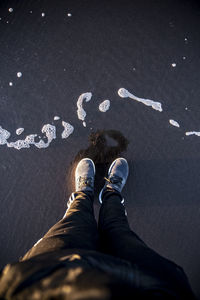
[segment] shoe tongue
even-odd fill
[[[116,184],[117,183],[121,183],[122,182],[122,178],[116,175],[111,175],[110,179],[109,179],[111,183]]]

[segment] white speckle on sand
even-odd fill
[[[54,116],[54,120],[59,120],[61,118],[58,116]]]
[[[40,16],[45,17],[45,13],[44,12],[40,14],[42,15]]]
[[[184,61],[186,58],[184,55],[183,57],[182,57]]]
[[[186,132],[185,135],[187,136],[191,135],[195,135],[200,136],[200,132],[194,131],[190,131],[192,132]]]
[[[86,126],[86,122],[84,120],[83,125],[85,128]]]
[[[176,127],[180,127],[179,123],[174,120],[170,119],[169,122],[170,124]]]
[[[73,15],[70,13],[67,14],[69,18],[70,17]]]
[[[9,22],[10,21],[6,21],[7,25]]]
[[[99,109],[101,112],[107,112],[105,111],[109,110],[110,106],[110,101],[108,100],[104,100],[101,104],[100,102]]]
[[[77,112],[78,118],[83,121],[83,126],[86,127],[86,123],[84,121],[86,116],[86,112],[83,108],[83,101],[89,102],[91,100],[92,94],[93,93],[88,92],[86,93],[84,93],[79,96],[77,103],[77,109],[78,107]]]
[[[62,139],[66,139],[67,138],[73,133],[74,129],[74,127],[70,124],[64,121],[62,121],[62,126],[63,124],[64,129],[61,135]]]
[[[9,86],[13,86],[13,83],[11,82],[9,82]]]
[[[16,130],[16,134],[19,135],[24,131],[24,128],[19,128]]]
[[[136,69],[137,68],[133,67],[133,71],[136,71]]]
[[[32,15],[32,10],[30,12]]]
[[[9,8],[8,10],[9,12],[13,12],[13,8]]]
[[[8,133],[8,131],[4,129],[0,126],[0,145],[2,145],[7,144],[7,140],[10,136],[11,135],[9,131]]]
[[[188,110],[188,107],[185,107],[185,110]]]
[[[176,67],[176,63],[172,63],[171,65],[173,68]]]
[[[17,75],[18,78],[22,77],[22,73],[20,72],[18,72]]]
[[[186,38],[185,36],[184,41],[187,42],[188,40],[187,36]]]
[[[127,90],[123,88],[120,88],[118,91],[118,95],[123,98],[128,98],[128,97],[132,99],[142,103],[148,106],[151,106],[152,108],[161,112],[163,111],[162,108],[162,106],[160,102],[158,102],[152,101],[154,100],[140,98],[132,94]]]

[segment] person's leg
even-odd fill
[[[149,261],[150,256],[157,254],[152,250],[130,229],[127,218],[125,208],[123,204],[124,200],[121,194],[121,192],[125,184],[128,177],[129,170],[128,163],[124,158],[117,158],[111,165],[108,171],[108,178],[106,178],[105,184],[99,195],[99,199],[102,204],[100,211],[99,218],[99,230],[101,245],[103,250],[115,256],[126,259],[132,262],[132,263],[146,260]],[[144,256],[148,252],[148,257]]]
[[[143,261],[144,258],[142,252],[143,252],[149,249],[147,245],[130,229],[124,205],[122,203],[122,196],[118,191],[108,188],[103,194],[102,204],[100,209],[98,226],[100,238],[100,243],[102,251],[120,258],[130,260],[133,264],[136,260],[138,263],[138,259]]]
[[[102,205],[100,209],[98,227],[100,239],[101,251],[111,255],[128,261],[133,265],[140,269],[142,274],[148,278],[158,278],[179,293],[185,292],[190,294],[191,290],[186,276],[181,267],[180,267],[173,262],[163,257],[150,248],[141,240],[137,234],[132,231],[129,225],[124,204],[124,200],[121,195],[121,191],[124,185],[127,180],[118,180],[118,176],[114,175],[120,174],[119,170],[121,169],[121,178],[125,172],[125,162],[121,161],[121,162],[116,161],[116,163],[110,167],[107,181],[100,195]],[[118,190],[113,188],[117,184]],[[127,176],[123,178],[127,179]],[[120,182],[124,184],[120,185]]]
[[[93,162],[89,159],[82,159],[79,163],[76,169],[75,177],[76,187],[76,192],[71,194],[68,204],[68,208],[63,218],[50,229],[25,255],[22,260],[28,259],[34,256],[48,252],[64,249],[79,249],[96,250],[98,247],[98,235],[97,224],[94,215],[93,205],[94,197],[94,183],[95,167]]]
[[[90,193],[81,192],[77,192],[73,194],[74,199],[63,218],[57,223],[45,234],[43,238],[38,241],[25,255],[22,260],[28,259],[39,254],[55,251],[62,249],[68,249],[72,248],[83,249],[96,250],[98,246],[98,237],[97,224],[94,216],[93,205],[93,195]]]

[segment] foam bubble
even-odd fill
[[[22,73],[20,72],[18,72],[17,75],[18,78],[22,77]]]
[[[73,15],[70,13],[67,14],[69,18],[70,17]]]
[[[44,12],[40,15],[43,17],[45,17],[45,13]]]
[[[7,144],[7,140],[10,136],[11,135],[9,131],[8,133],[8,131],[4,129],[0,126],[0,145],[2,145]]]
[[[150,106],[154,109],[159,111],[162,112],[162,104],[159,102],[152,101],[154,100],[140,98],[132,94],[127,90],[123,88],[120,88],[118,91],[118,95],[123,98],[127,98],[128,97],[132,99],[142,103],[148,106]]]
[[[9,12],[13,12],[13,8],[9,8],[8,10]]]
[[[172,67],[176,67],[176,63],[172,63],[171,65]]]
[[[77,111],[78,118],[82,121],[84,121],[86,116],[86,112],[83,108],[83,101],[86,100],[84,101],[89,102],[91,100],[92,94],[91,92],[86,92],[88,93],[84,93],[79,96],[77,103],[78,110]],[[87,126],[84,126],[84,124],[82,125],[85,127]],[[85,124],[86,125],[86,122]]]
[[[108,100],[104,100],[101,104],[100,102],[99,109],[101,112],[107,112],[105,111],[109,110],[110,106],[110,101]]]
[[[70,124],[64,121],[62,121],[62,126],[63,124],[64,129],[61,135],[62,139],[68,138],[73,132],[74,131],[74,127]]]
[[[180,127],[179,123],[174,120],[170,119],[169,122],[170,124],[176,127]]]
[[[54,120],[59,120],[61,118],[58,116],[54,116]]]
[[[9,82],[9,86],[13,86],[13,83],[11,82]]]
[[[16,130],[16,134],[19,135],[24,131],[24,128],[19,128]]]

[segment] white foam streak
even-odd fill
[[[170,124],[176,127],[180,127],[179,123],[174,120],[170,119],[169,122]]]
[[[154,109],[161,112],[163,111],[162,108],[162,104],[159,102],[154,101],[149,99],[140,98],[132,94],[127,90],[123,88],[120,88],[118,91],[118,95],[123,98],[127,98],[128,97],[132,99],[142,103],[148,106],[150,106]]]
[[[7,144],[8,147],[12,147],[18,150],[22,149],[23,148],[30,148],[31,143],[32,144],[35,144],[35,141],[34,140],[37,135],[38,134],[30,134],[32,135],[28,135],[24,140],[17,140],[16,142],[12,142],[8,143]]]
[[[84,93],[79,96],[77,103],[77,109],[78,107],[77,112],[78,117],[82,122],[83,120],[83,126],[86,127],[86,123],[84,121],[86,116],[86,112],[83,108],[83,104],[84,100],[87,102],[91,101],[92,93],[88,92],[86,93]]]
[[[186,132],[185,135],[187,136],[191,135],[195,135],[200,136],[200,132],[194,131],[190,131],[192,132]]]
[[[34,145],[38,148],[46,148],[49,146],[53,139],[56,139],[56,127],[50,124],[45,124],[42,128],[42,133],[45,133],[47,138],[47,142],[45,143],[42,139],[38,142],[35,142],[35,136],[36,138],[37,134],[31,134],[27,136],[26,137],[24,140],[18,140],[14,142],[6,142],[7,146],[11,148],[12,147],[18,150],[22,149],[23,148],[30,148],[30,145]]]

